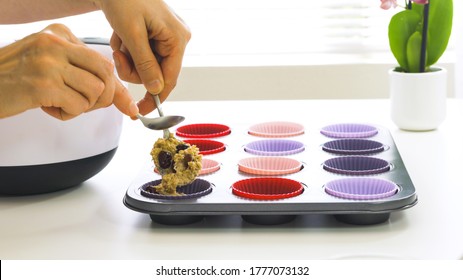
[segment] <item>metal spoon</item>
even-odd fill
[[[161,107],[161,103],[158,95],[153,95],[153,98],[156,104],[158,112],[161,117],[155,118],[148,118],[141,115],[137,113],[137,117],[141,120],[145,127],[155,130],[164,130],[164,138],[169,138],[170,134],[168,128],[172,127],[182,122],[185,118],[182,116],[164,116],[164,114]]]

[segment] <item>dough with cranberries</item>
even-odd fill
[[[161,183],[154,187],[157,193],[165,195],[183,195],[177,192],[177,187],[183,186],[193,182],[201,170],[202,166],[202,156],[199,152],[199,150],[195,145],[191,145],[178,139],[171,133],[169,139],[160,138],[155,142],[151,151],[151,155],[156,168],[162,177]]]

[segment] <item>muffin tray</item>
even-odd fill
[[[211,215],[240,215],[245,221],[256,224],[278,224],[290,221],[299,215],[316,214],[334,215],[339,221],[351,224],[364,225],[381,223],[388,220],[392,212],[408,209],[417,203],[416,191],[390,133],[386,128],[372,124],[342,123],[316,127],[306,127],[297,123],[278,121],[231,127],[224,124],[198,123],[178,127],[176,137],[186,142],[197,145],[203,156],[203,168],[200,175],[192,184],[182,187],[182,196],[171,197],[153,194],[144,190],[161,179],[152,162],[148,163],[130,185],[123,200],[125,205],[132,210],[148,214],[154,222],[173,225],[193,223]]]

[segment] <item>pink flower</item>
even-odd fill
[[[397,0],[380,0],[381,2],[381,3],[380,7],[385,10],[387,10],[391,8],[392,7],[396,8],[397,6]]]

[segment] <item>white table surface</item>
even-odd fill
[[[50,194],[25,197],[0,197],[0,259],[356,259],[360,258],[381,259],[463,259],[463,124],[463,100],[450,99],[448,103],[447,119],[437,131],[415,133],[398,130],[390,120],[388,100],[328,100],[193,102],[165,102],[164,107],[166,114],[177,114],[186,116],[188,123],[216,122],[231,125],[244,125],[273,120],[283,120],[300,122],[308,129],[319,129],[322,125],[343,122],[361,122],[374,123],[389,128],[417,190],[419,203],[410,209],[392,213],[389,221],[383,224],[368,226],[356,226],[340,223],[330,216],[308,215],[300,217],[288,224],[273,226],[259,226],[243,222],[239,216],[213,216],[195,224],[184,226],[167,226],[153,223],[148,215],[132,211],[124,206],[122,201],[128,186],[150,159],[149,152],[153,143],[163,133],[146,130],[139,122],[126,119],[116,155],[104,170],[78,187]]]

